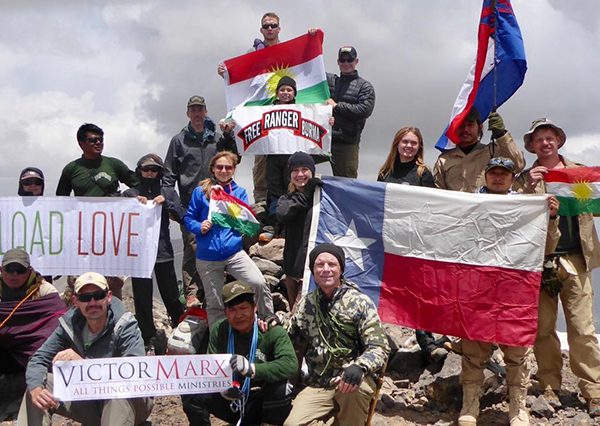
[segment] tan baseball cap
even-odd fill
[[[534,121],[533,122],[530,129],[523,137],[524,142],[524,146],[527,151],[531,153],[535,153],[531,145],[532,140],[531,139],[532,134],[540,127],[546,126],[552,128],[558,134],[560,141],[559,139],[558,150],[562,147],[566,141],[566,135],[563,129],[554,124],[550,119],[545,118],[541,118]]]
[[[250,287],[247,283],[240,281],[234,281],[227,284],[223,287],[222,297],[224,303],[227,303],[239,296],[245,294],[250,294],[255,295],[255,293]]]
[[[108,290],[109,288],[106,278],[103,275],[96,272],[88,272],[79,276],[76,281],[74,287],[74,291],[76,295],[85,285],[90,284],[96,285],[98,287],[103,290]]]
[[[15,249],[8,250],[5,254],[2,259],[2,268],[10,264],[15,263],[19,264],[26,268],[30,268],[30,258],[27,252],[22,249],[14,248]]]
[[[24,180],[30,178],[38,178],[44,180],[44,178],[37,172],[33,170],[27,170],[21,175],[20,180]]]

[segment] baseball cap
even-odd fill
[[[33,170],[27,170],[21,175],[20,180],[22,180],[30,178],[38,178],[44,180],[44,178],[37,172]]]
[[[486,166],[485,173],[486,173],[492,169],[498,167],[504,168],[514,175],[515,173],[515,166],[514,162],[510,159],[502,157],[495,157],[490,159]]]
[[[532,122],[531,128],[523,137],[525,145],[524,146],[527,151],[531,153],[535,153],[531,145],[531,137],[534,132],[540,127],[544,126],[552,128],[559,136],[560,142],[559,140],[558,150],[562,147],[566,141],[566,135],[563,129],[554,124],[550,119],[545,118],[541,118]]]
[[[206,107],[206,103],[204,97],[198,95],[193,95],[188,101],[187,106],[188,108],[191,106],[195,105],[202,106]]]
[[[162,163],[157,161],[153,156],[150,155],[143,157],[139,164],[139,167],[153,166],[160,167],[161,169],[165,169],[164,168]]]
[[[341,59],[342,55],[345,54],[351,55],[350,56],[352,60],[356,60],[357,56],[357,52],[355,48],[351,46],[344,46],[339,49],[338,54],[338,59]]]
[[[30,268],[30,258],[27,252],[22,249],[16,248],[10,250],[6,252],[2,259],[2,268],[10,264],[15,263],[19,264],[26,268]]]
[[[237,297],[246,294],[250,294],[255,295],[255,293],[250,287],[247,283],[240,281],[234,281],[227,284],[223,287],[222,297],[224,303],[228,303]]]
[[[92,284],[98,287],[103,290],[109,290],[108,284],[106,279],[103,275],[96,272],[88,272],[79,276],[76,281],[74,287],[74,291],[76,295],[81,289],[83,287],[88,284]]]

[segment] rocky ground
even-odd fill
[[[461,389],[459,382],[461,363],[460,355],[450,353],[445,360],[435,364],[427,364],[418,351],[413,331],[398,326],[386,324],[386,329],[399,350],[390,360],[372,422],[372,426],[397,425],[455,425],[461,405]],[[600,419],[592,420],[587,414],[584,402],[577,390],[577,378],[570,372],[568,355],[564,353],[562,408],[556,411],[541,398],[535,375],[536,365],[532,358],[532,384],[526,401],[531,413],[532,425],[556,425],[573,426],[600,425]],[[492,426],[508,424],[508,406],[506,384],[501,376],[486,369],[482,410],[478,424]],[[278,308],[283,310],[290,309],[280,293],[282,240],[275,240],[268,245],[252,246],[250,252],[276,294],[274,299]],[[15,417],[19,402],[16,395],[22,395],[24,384],[23,378],[0,377],[0,426],[16,425],[15,421],[7,420]],[[182,409],[179,397],[161,397],[155,399],[155,406],[150,421],[155,425],[188,425],[186,417]],[[171,332],[164,307],[159,299],[155,299],[155,317],[157,326],[164,329],[167,334]],[[133,312],[133,302],[130,283],[125,285],[124,304]],[[73,426],[80,424],[55,415],[52,425]],[[221,426],[226,424],[214,419],[213,425]]]

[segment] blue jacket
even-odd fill
[[[30,359],[26,371],[26,380],[29,392],[37,387],[43,387],[54,356],[59,352],[66,349],[72,349],[83,358],[97,358],[139,356],[145,356],[145,348],[137,322],[133,314],[127,311],[119,298],[113,297],[109,306],[107,322],[105,327],[86,350],[83,341],[83,330],[87,325],[87,321],[79,309],[75,307],[70,308],[59,320],[59,325],[50,337]]]
[[[241,234],[233,229],[214,224],[206,234],[201,234],[201,223],[208,218],[209,206],[209,202],[201,187],[197,187],[193,192],[186,214],[184,218],[184,223],[188,231],[196,235],[197,250],[196,251],[196,257],[201,260],[208,261],[222,261],[243,250]],[[248,204],[248,198],[246,190],[232,181],[229,185],[225,186],[223,190]]]

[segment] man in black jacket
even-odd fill
[[[368,117],[372,114],[375,104],[375,94],[373,86],[367,81],[359,76],[356,67],[359,61],[355,47],[347,46],[339,49],[338,56],[338,64],[340,68],[340,76],[327,72],[327,76],[331,97],[326,102],[333,107],[333,116],[335,120],[332,131],[332,169],[334,176],[357,178],[358,174],[359,145],[362,132]]]

